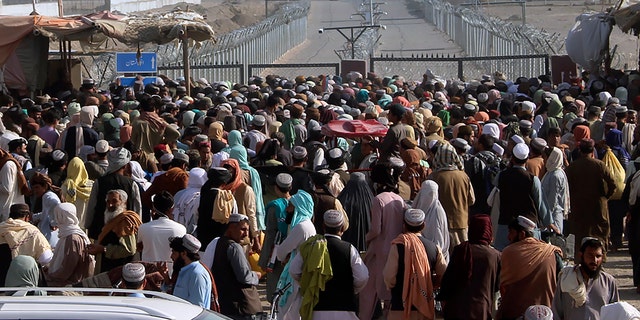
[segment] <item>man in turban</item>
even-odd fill
[[[104,225],[95,243],[88,245],[88,252],[97,256],[98,266],[96,269],[96,273],[109,271],[114,268],[125,264],[131,262],[136,251],[136,237],[139,227],[142,223],[138,213],[126,209],[127,207],[128,194],[123,189],[116,189],[107,191],[106,200],[106,206],[103,219]]]
[[[132,178],[124,175],[125,170],[131,159],[131,153],[126,149],[122,147],[110,150],[107,156],[109,163],[106,174],[95,181],[92,188],[86,215],[85,226],[88,230],[88,237],[97,240],[105,223],[104,218],[104,213],[107,206],[106,200],[107,194],[110,190],[123,190],[128,195],[125,201],[126,209],[136,212],[141,212],[140,189]]]

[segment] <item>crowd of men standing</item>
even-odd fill
[[[256,285],[265,278],[269,302],[277,295],[280,319],[434,319],[437,309],[448,319],[599,319],[601,308],[619,301],[615,279],[602,269],[607,251],[617,250],[626,236],[632,258],[634,287],[640,286],[640,153],[640,128],[636,127],[636,109],[640,107],[640,73],[622,74],[605,79],[594,77],[553,85],[548,77],[508,79],[500,72],[469,82],[443,80],[426,75],[418,81],[353,72],[344,77],[252,77],[247,84],[197,80],[187,93],[184,80],[159,77],[155,84],[122,87],[117,80],[106,90],[98,90],[90,78],[77,91],[69,87],[32,100],[0,95],[0,282],[6,286],[111,285],[109,276],[116,272],[126,288],[164,291],[235,319],[251,319],[263,310]],[[385,125],[386,135],[364,134],[354,139],[327,135],[328,122],[361,120],[364,127]],[[545,242],[573,234],[576,240],[574,248],[558,247]]]

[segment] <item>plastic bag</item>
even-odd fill
[[[620,163],[611,150],[608,148],[602,160],[607,168],[610,170],[616,186],[616,190],[610,199],[613,200],[620,200],[622,196],[623,191],[625,187],[625,173],[624,169]]]

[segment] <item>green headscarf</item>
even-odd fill
[[[449,125],[450,121],[450,115],[449,111],[445,110],[440,110],[437,115],[442,121],[443,128]]]
[[[38,287],[39,281],[39,269],[37,263],[34,258],[24,255],[19,255],[11,261],[6,277],[5,282],[5,287]],[[45,292],[37,291],[32,294],[35,295],[45,295]]]

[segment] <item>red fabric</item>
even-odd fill
[[[583,125],[579,125],[574,128],[572,132],[573,132],[574,138],[576,143],[580,143],[581,140],[586,139],[590,139],[590,128],[587,126]]]
[[[492,226],[490,216],[486,215],[479,214],[470,216],[468,237],[470,242],[474,244],[480,244],[487,245],[491,243],[493,237]]]
[[[226,190],[235,191],[238,187],[242,185],[243,181],[242,176],[242,170],[237,160],[235,159],[229,158],[231,159],[224,160],[220,163],[223,167],[226,163],[235,169],[235,176],[233,180],[226,184],[221,187],[221,189]]]
[[[18,46],[22,39],[34,30],[34,16],[0,16],[0,30],[3,30],[0,34],[0,66],[3,66]]]
[[[471,249],[471,244],[489,245],[493,239],[492,226],[490,216],[481,214],[470,216],[468,236],[469,240],[459,244],[461,253],[453,257],[455,266],[465,266],[457,269],[459,273],[458,277],[462,283],[461,284],[469,280],[472,275],[473,265],[473,261]]]
[[[368,136],[380,137],[384,137],[388,129],[376,120],[371,119],[369,120],[334,120],[330,122],[322,127],[322,134],[333,137],[341,137],[352,138]]]
[[[405,97],[399,96],[394,98],[393,98],[392,102],[394,103],[398,103],[405,107],[410,107],[411,105],[411,104]]]

